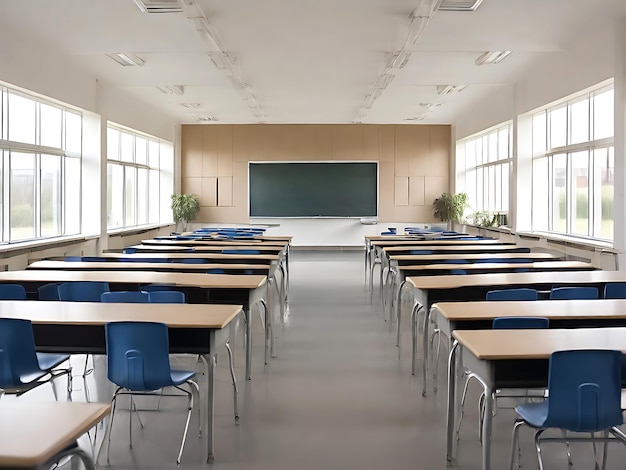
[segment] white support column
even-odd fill
[[[614,94],[614,137],[615,159],[614,200],[613,212],[614,216],[614,247],[620,251],[618,257],[620,269],[626,269],[626,206],[625,202],[626,188],[626,165],[625,161],[626,155],[625,149],[626,131],[626,21],[620,20],[615,23],[615,39],[614,43],[615,51]]]

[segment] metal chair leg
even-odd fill
[[[234,410],[235,421],[237,422],[239,420],[238,405],[238,388],[234,368],[232,351],[230,347],[228,340],[225,345],[229,354],[229,358],[230,370],[233,388]]]

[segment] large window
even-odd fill
[[[532,230],[537,231],[549,231],[611,241],[613,237],[614,154],[613,137],[613,88],[605,86],[570,98],[565,102],[546,108],[532,115],[532,144],[533,160],[532,193],[533,201]]]
[[[80,172],[82,141],[82,115],[73,109],[32,96],[6,86],[0,86],[0,115],[2,125],[0,131],[0,237],[2,243],[77,234],[81,232],[80,207],[80,193],[81,183]]]
[[[506,124],[463,140],[458,143],[462,147],[458,164],[458,171],[465,184],[458,185],[468,194],[468,201],[472,210],[487,212],[491,214],[508,212],[509,206],[509,188],[511,161],[511,124]]]
[[[119,229],[159,223],[163,193],[167,192],[168,199],[172,191],[171,179],[171,170],[173,163],[173,151],[172,144],[110,123],[107,130],[107,228],[112,229]]]

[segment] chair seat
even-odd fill
[[[545,401],[538,403],[526,403],[516,406],[515,410],[524,421],[531,426],[538,428],[542,428],[547,418],[549,407],[549,401],[547,398]]]
[[[62,363],[69,360],[70,355],[66,354],[44,353],[36,353],[37,358],[40,368],[44,370],[48,370],[58,366]]]
[[[171,371],[172,385],[180,385],[191,379],[196,375],[195,371],[182,370],[172,369]]]

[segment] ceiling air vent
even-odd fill
[[[147,13],[176,13],[183,12],[183,9],[180,0],[134,0],[134,2],[139,8],[142,12]]]
[[[438,10],[445,11],[474,11],[479,7],[483,0],[442,0],[439,6]]]

